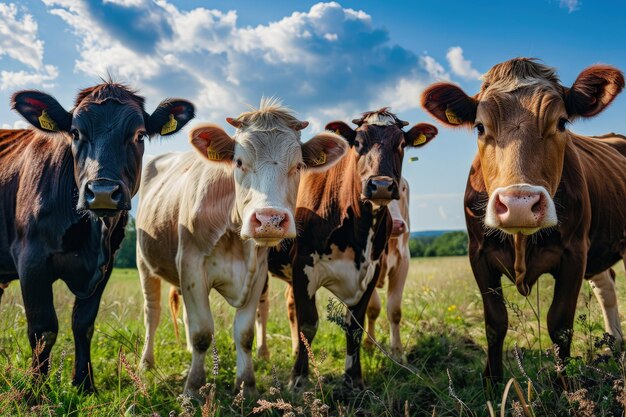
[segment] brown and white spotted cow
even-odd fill
[[[607,107],[624,87],[624,76],[618,69],[604,65],[595,65],[584,70],[570,88],[560,83],[555,70],[532,59],[518,58],[494,66],[485,76],[481,91],[471,98],[457,86],[445,83],[436,84],[423,91],[422,102],[424,108],[446,125],[474,127],[478,135],[478,152],[470,172],[465,195],[466,220],[470,238],[469,247],[471,265],[483,298],[488,348],[488,360],[484,376],[498,378],[503,376],[503,343],[508,327],[507,311],[502,297],[501,276],[506,275],[514,281],[520,293],[526,296],[541,274],[550,273],[555,279],[555,289],[547,320],[549,332],[562,357],[569,357],[576,303],[583,278],[591,279],[610,323],[607,330],[619,339],[621,334],[614,287],[608,269],[624,256],[626,244],[626,143],[623,137],[604,139],[586,137],[569,131],[567,125],[575,119],[595,116]]]
[[[270,252],[269,263],[272,274],[291,283],[293,295],[288,298],[288,304],[296,309],[290,311],[293,336],[302,335],[311,344],[319,325],[316,305],[316,291],[324,286],[349,307],[349,312],[346,324],[347,350],[345,369],[345,381],[349,386],[362,387],[362,376],[360,362],[360,347],[367,305],[380,273],[380,261],[391,234],[392,223],[387,206],[389,202],[400,197],[399,185],[405,148],[423,146],[435,137],[437,130],[434,126],[422,123],[416,125],[406,132],[402,130],[407,124],[384,108],[377,111],[365,113],[362,118],[353,121],[358,127],[355,131],[343,122],[331,122],[325,128],[340,133],[351,145],[350,151],[337,164],[324,174],[312,172],[304,174],[298,194],[296,216],[300,231],[295,239]],[[300,389],[306,383],[309,371],[308,357],[303,340],[298,338],[297,356],[290,380],[291,389]]]
[[[403,177],[400,183],[400,199],[391,201],[388,207],[392,220],[392,230],[387,249],[382,262],[381,273],[376,287],[383,288],[386,280],[388,285],[387,290],[387,301],[386,308],[391,334],[390,344],[391,356],[398,361],[402,361],[404,353],[400,333],[400,322],[402,314],[401,306],[404,288],[409,269],[410,255],[409,247],[410,233],[409,208],[409,186],[407,180]],[[377,291],[373,291],[367,309],[367,331],[368,335],[364,343],[366,348],[371,348],[375,339],[375,333],[376,321],[380,314],[381,308],[381,301]]]
[[[144,169],[137,220],[138,241],[137,262],[145,299],[146,340],[142,357],[143,366],[154,366],[154,339],[160,313],[160,287],[162,279],[181,289],[187,320],[187,340],[192,352],[191,368],[186,383],[185,392],[199,398],[198,390],[205,382],[204,358],[214,333],[214,324],[209,303],[209,292],[214,289],[236,308],[233,330],[237,356],[237,388],[242,382],[247,393],[255,392],[255,379],[250,355],[253,341],[255,312],[267,273],[267,249],[297,235],[294,214],[297,192],[302,170],[313,173],[325,171],[340,159],[348,149],[346,141],[338,135],[327,131],[302,144],[299,132],[309,124],[297,119],[276,100],[263,99],[259,110],[250,111],[227,121],[237,129],[232,139],[217,125],[204,125],[194,128],[189,135],[196,152],[166,154],[153,159]]]

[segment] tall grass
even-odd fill
[[[366,391],[345,390],[342,382],[345,336],[335,316],[341,306],[325,290],[320,293],[318,306],[322,320],[309,354],[313,370],[311,385],[307,393],[293,394],[286,389],[293,360],[283,294],[284,284],[276,280],[271,282],[269,334],[271,361],[254,360],[260,398],[245,398],[239,387],[235,387],[235,351],[231,332],[234,311],[216,293],[210,296],[216,332],[213,354],[207,356],[208,380],[202,391],[206,402],[200,404],[181,395],[190,358],[183,341],[177,342],[165,307],[155,346],[157,366],[153,372],[139,373],[138,366],[143,338],[143,302],[136,270],[116,270],[104,294],[92,344],[92,353],[97,395],[83,395],[70,385],[73,362],[73,343],[70,320],[73,298],[62,282],[55,283],[55,302],[59,318],[60,331],[51,361],[49,377],[42,383],[33,383],[25,319],[18,285],[14,282],[5,293],[0,306],[0,416],[68,415],[75,416],[112,416],[121,415],[162,416],[334,415],[341,416],[463,416],[506,415],[524,416],[563,415],[623,415],[626,406],[625,359],[603,332],[601,311],[586,284],[581,291],[574,336],[571,360],[562,364],[556,357],[545,324],[553,287],[552,277],[542,277],[529,298],[520,297],[513,285],[506,284],[504,292],[508,304],[510,328],[505,344],[505,384],[486,391],[481,381],[486,348],[481,298],[465,257],[455,258],[429,258],[413,260],[404,295],[402,333],[407,359],[406,363],[395,363],[386,355],[389,327],[384,317],[380,319],[377,337],[381,348],[361,354]],[[617,282],[620,301],[624,301],[624,273],[619,265]],[[326,308],[330,304],[330,321]]]

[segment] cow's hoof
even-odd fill
[[[189,388],[185,387],[183,394],[183,396],[188,397],[193,400],[201,404],[205,404],[205,398],[204,396],[200,394],[199,390]]]
[[[263,360],[268,361],[270,360],[270,353],[268,348],[264,345],[260,347],[259,347],[257,351],[257,357]]]
[[[94,385],[87,379],[87,380],[81,382],[74,380],[72,383],[73,386],[75,386],[79,393],[89,395],[98,395],[98,392]]]
[[[390,354],[391,358],[397,362],[402,364],[406,364],[407,363],[407,359],[402,348],[392,348]]]
[[[243,378],[237,378],[235,385],[234,394],[238,395],[242,392],[245,399],[253,399],[258,398],[259,394],[256,388],[255,378],[248,379],[247,383]]]
[[[146,358],[142,358],[140,362],[140,371],[144,372],[152,370],[155,368],[155,364],[154,359],[151,360]]]
[[[309,388],[311,384],[307,376],[297,376],[291,378],[288,385],[288,390],[296,394],[303,392]]]
[[[357,378],[352,378],[346,375],[344,375],[344,377],[343,386],[350,391],[359,392],[363,391],[365,388],[363,381],[361,378],[355,379]]]

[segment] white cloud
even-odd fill
[[[390,105],[397,111],[419,108],[419,92],[431,81],[449,78],[444,69],[432,57],[420,57],[408,50],[390,43],[387,30],[374,26],[370,16],[363,12],[343,7],[337,3],[318,3],[305,12],[297,12],[271,23],[245,27],[238,26],[236,13],[200,8],[182,10],[164,0],[110,0],[100,3],[83,0],[43,0],[53,14],[63,18],[79,39],[79,56],[75,63],[75,70],[96,77],[109,72],[138,87],[144,95],[161,97],[175,95],[189,98],[197,105],[198,119],[221,120],[225,115],[234,116],[244,109],[244,103],[257,104],[261,95],[276,95],[301,112],[303,118],[328,116],[327,120],[346,116],[349,120],[364,110],[363,102],[375,106]],[[118,23],[106,19],[108,8],[115,8]],[[136,24],[137,19],[148,19],[152,24]],[[322,123],[321,119],[312,121],[312,127]]]
[[[427,55],[425,55],[419,58],[422,65],[428,73],[432,79],[443,81],[450,81],[450,76],[445,70],[443,66],[432,57]]]
[[[0,90],[6,90],[29,85],[52,86],[51,82],[58,77],[57,67],[50,65],[45,65],[43,60],[44,50],[44,42],[37,37],[38,25],[31,14],[23,13],[19,17],[20,11],[14,3],[0,3],[0,58],[3,54],[29,68],[29,70],[9,71],[4,70],[0,72]]]
[[[35,86],[45,88],[50,88],[54,85],[50,83],[58,77],[58,71],[56,67],[52,65],[46,65],[39,71],[34,72],[22,71],[0,71],[0,90],[4,91],[26,86]]]
[[[579,9],[582,3],[581,1],[577,0],[560,0],[559,5],[560,8],[565,8],[567,9],[569,13],[571,13]]]
[[[2,129],[25,129],[27,128],[31,125],[23,120],[16,120],[12,125],[7,123],[3,123],[1,126]]]
[[[414,77],[412,78],[400,78],[395,85],[390,86],[384,89],[380,92],[379,96],[372,100],[371,109],[378,108],[384,106],[390,106],[392,110],[400,112],[419,107],[419,98],[424,88],[429,84],[425,77]]]
[[[7,54],[11,58],[20,62],[23,64],[35,69],[39,69],[43,64],[43,59],[44,43],[37,38],[38,25],[31,14],[22,14],[21,19],[18,15],[18,7],[12,3],[0,3],[0,56]]]
[[[458,46],[449,49],[446,55],[449,64],[451,69],[454,74],[465,79],[471,80],[475,80],[480,79],[481,73],[472,67],[471,61],[465,59],[463,55],[463,49]]]

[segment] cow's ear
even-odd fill
[[[161,102],[154,112],[148,117],[147,124],[148,135],[152,136],[157,134],[164,136],[174,134],[184,127],[195,115],[194,105],[188,101],[180,99],[168,99]]]
[[[325,130],[331,131],[341,136],[346,139],[351,146],[353,146],[356,135],[356,131],[349,126],[345,123],[341,121],[334,121],[329,123],[325,126]]]
[[[230,137],[223,129],[216,125],[212,124],[195,127],[190,133],[190,141],[196,151],[197,151],[205,158],[210,161],[228,163],[232,161],[235,149],[235,140]]]
[[[12,108],[22,115],[29,123],[38,129],[48,132],[55,132],[62,131],[67,132],[71,129],[72,113],[68,112],[50,95],[38,91],[30,90],[17,92],[13,95],[11,101]]]
[[[408,132],[404,133],[405,141],[408,147],[419,147],[423,146],[429,142],[437,135],[438,131],[436,127],[432,125],[425,123],[420,123],[413,126]]]
[[[302,145],[302,149],[303,161],[308,170],[321,172],[327,170],[339,161],[345,154],[348,150],[349,146],[345,139],[339,135],[329,132],[324,132],[315,136]]]
[[[592,117],[604,110],[624,88],[625,81],[623,73],[614,67],[603,65],[595,65],[584,70],[580,73],[573,85],[566,94],[566,106],[569,117]]]
[[[476,117],[477,103],[475,99],[465,94],[465,92],[455,85],[447,83],[436,83],[426,89],[422,94],[421,103],[424,109],[440,121],[446,125],[453,126],[472,126]]]

